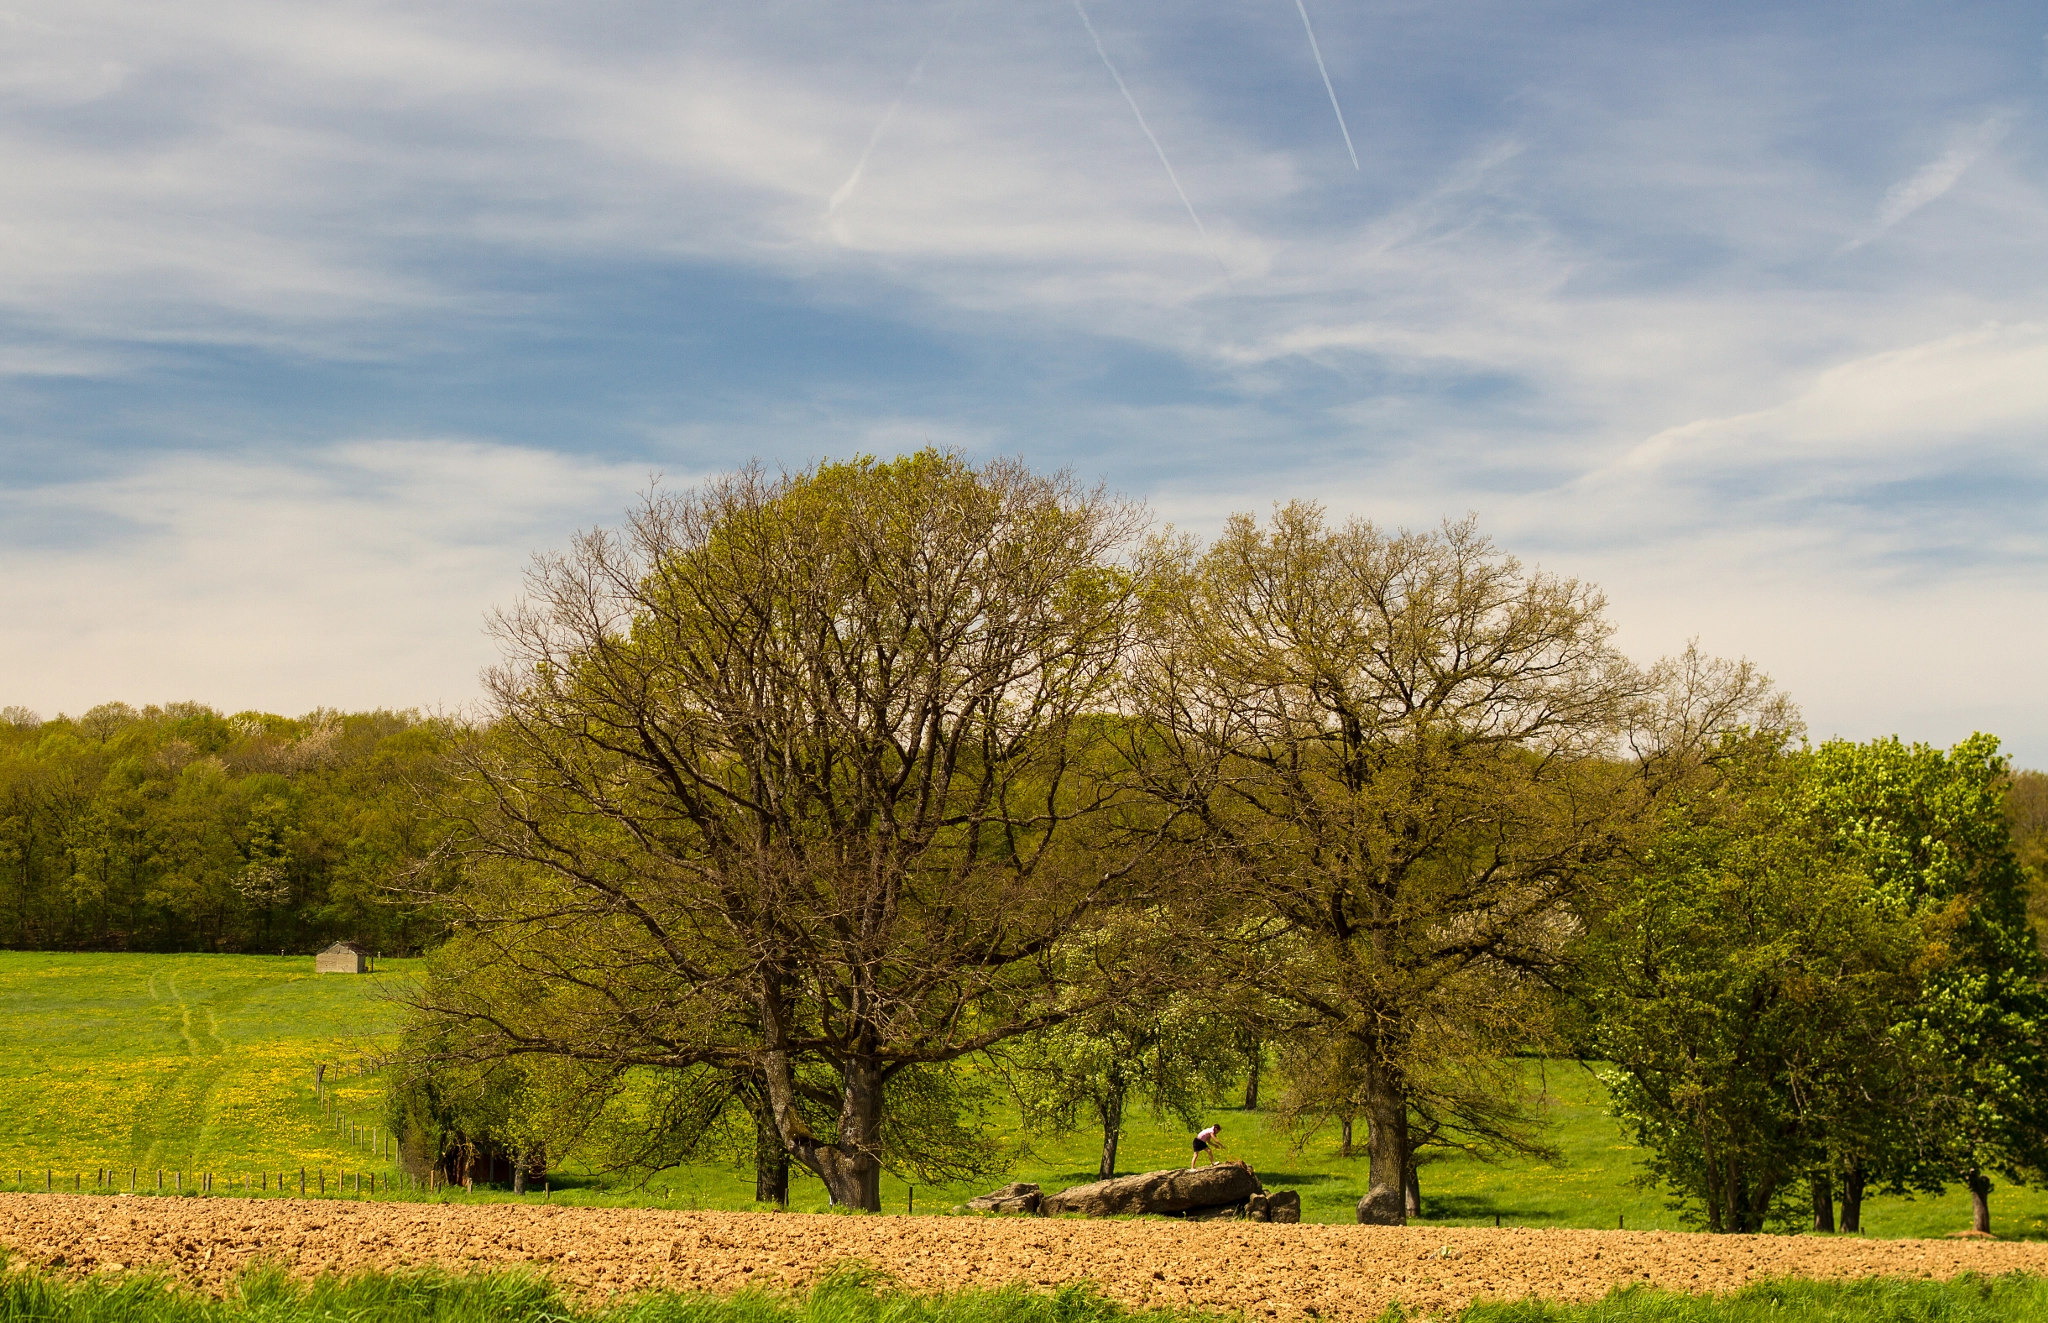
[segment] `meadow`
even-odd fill
[[[358,1068],[389,1048],[401,1008],[396,999],[416,965],[386,960],[375,975],[313,975],[311,957],[0,953],[0,1187],[37,1189],[78,1180],[85,1189],[105,1169],[152,1187],[155,1172],[216,1173],[217,1190],[254,1172],[376,1172],[381,1186],[397,1169],[371,1153],[372,1138],[336,1129],[336,1116],[362,1130],[381,1124],[381,1078]],[[1555,1166],[1523,1161],[1488,1164],[1458,1154],[1431,1161],[1421,1170],[1425,1220],[1433,1224],[1683,1229],[1664,1192],[1636,1186],[1637,1153],[1606,1109],[1606,1091],[1593,1071],[1571,1062],[1531,1062],[1526,1084],[1546,1104],[1563,1160]],[[1364,1156],[1341,1157],[1333,1130],[1305,1137],[1286,1134],[1272,1113],[1218,1105],[1229,1155],[1248,1160],[1270,1187],[1299,1189],[1307,1221],[1349,1222],[1367,1176]],[[751,1208],[752,1171],[717,1165],[690,1165],[636,1183],[590,1171],[571,1153],[557,1166],[544,1197],[555,1202],[683,1208]],[[1023,1136],[999,1114],[996,1127],[1017,1155],[1011,1176],[1055,1188],[1092,1179],[1100,1136],[1086,1131],[1064,1137]],[[1866,1235],[1940,1235],[1969,1226],[1967,1194],[1955,1189],[1942,1197],[1875,1197],[1865,1205]],[[1185,1163],[1190,1149],[1182,1128],[1137,1112],[1124,1138],[1119,1170],[1140,1171]],[[2002,1234],[2048,1238],[2048,1192],[2001,1186],[1993,1195],[1994,1228]],[[942,1213],[979,1189],[915,1187],[890,1177],[883,1189],[886,1212]],[[792,1185],[792,1207],[821,1210],[827,1203],[820,1183],[799,1177]],[[314,1068],[325,1062],[334,1113],[324,1111],[314,1095]],[[510,1199],[509,1192],[441,1196],[479,1201]]]
[[[0,962],[0,1172],[33,1172],[36,1189],[48,1169],[74,1174],[106,1168],[141,1171],[149,1182],[158,1168],[182,1173],[358,1169],[373,1162],[365,1146],[332,1129],[314,1091],[315,1067],[324,1064],[343,1111],[372,1126],[380,1110],[380,1085],[361,1065],[387,1046],[399,1011],[390,996],[407,976],[407,962],[386,961],[377,975],[315,977],[311,957],[28,953],[4,952]]]

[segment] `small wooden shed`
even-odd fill
[[[357,974],[368,972],[368,958],[370,953],[352,942],[338,941],[316,955],[315,968],[317,973],[329,973],[333,972]]]

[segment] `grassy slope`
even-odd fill
[[[314,1062],[342,1063],[376,1044],[396,1019],[389,993],[407,970],[397,961],[376,977],[313,976],[310,957],[72,955],[0,952],[0,1184],[42,1185],[41,1169],[90,1173],[101,1167],[230,1172],[387,1167],[324,1126],[311,1086]],[[1483,1164],[1461,1157],[1432,1162],[1423,1171],[1426,1216],[1444,1224],[1559,1226],[1675,1228],[1681,1225],[1657,1192],[1633,1188],[1634,1153],[1605,1109],[1603,1088],[1581,1067],[1532,1067],[1531,1082],[1550,1098],[1563,1164]],[[1311,1136],[1296,1149],[1267,1114],[1218,1108],[1232,1155],[1249,1160],[1270,1186],[1299,1188],[1307,1220],[1348,1222],[1367,1175],[1363,1157],[1340,1158],[1333,1133]],[[558,1200],[700,1207],[751,1207],[751,1173],[708,1165],[665,1173],[640,1192],[604,1189],[594,1177],[576,1174],[573,1157],[551,1196]],[[1866,1207],[1865,1228],[1873,1235],[1939,1235],[1968,1225],[1967,1196],[1957,1191],[1938,1199],[1875,1199]],[[1098,1136],[1035,1140],[1014,1174],[1052,1188],[1093,1178]],[[1151,1170],[1187,1161],[1186,1134],[1140,1116],[1124,1141],[1119,1170]],[[2004,1232],[2048,1237],[2048,1192],[2001,1188],[1994,1196],[1994,1225]],[[332,1082],[345,1111],[372,1125],[380,1112],[377,1078],[343,1075]],[[972,1191],[919,1189],[916,1210],[940,1212]],[[825,1203],[819,1182],[799,1179],[791,1202],[807,1209]],[[912,1192],[892,1178],[884,1186],[885,1208],[902,1212]]]

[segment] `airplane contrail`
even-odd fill
[[[1296,0],[1297,8],[1303,21],[1319,71],[1324,82],[1346,146],[1355,170],[1361,170],[1358,158],[1322,55],[1305,6],[1305,0]]]
[[[898,94],[874,129],[851,174],[833,194],[828,205],[828,216],[836,212],[858,187],[873,151],[899,111],[908,94],[920,79],[930,57],[945,39],[959,13],[960,5],[956,3],[949,12],[945,26],[923,52]]]
[[[1099,55],[1131,109],[1141,130],[1154,148],[1173,186],[1199,233],[1228,277],[1229,270],[1215,250],[1200,217],[1179,180],[1163,147],[1145,120],[1135,100],[1110,57],[1081,0],[1073,0],[1073,4],[1092,40]]]

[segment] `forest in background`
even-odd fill
[[[295,719],[256,711],[225,715],[195,701],[136,708],[117,702],[46,721],[22,707],[0,708],[0,946],[17,949],[260,953],[310,950],[342,938],[391,955],[418,952],[442,933],[430,915],[392,894],[389,883],[429,853],[437,828],[420,807],[419,793],[435,779],[453,727],[413,712],[319,710]]]
[[[111,701],[76,717],[43,718],[23,706],[0,707],[0,949],[264,952],[299,951],[346,939],[392,955],[421,953],[445,931],[434,916],[389,888],[402,872],[427,857],[441,830],[414,791],[437,785],[455,727],[412,711],[343,712],[322,708],[294,719],[250,710],[228,716],[196,701],[136,707]],[[2048,772],[2013,771],[2006,803],[2015,850],[2030,882],[2029,908],[2038,930],[2048,932]]]

